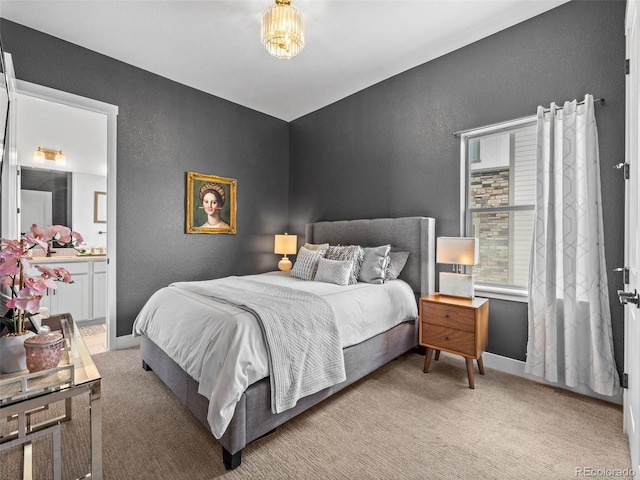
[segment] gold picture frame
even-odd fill
[[[236,180],[212,175],[207,175],[194,172],[187,172],[186,199],[186,233],[227,234],[236,234],[236,196],[237,184]]]
[[[107,224],[107,193],[99,191],[94,191],[94,223]]]

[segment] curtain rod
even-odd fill
[[[466,133],[482,129],[492,129],[499,126],[524,121],[536,116],[534,115],[530,115],[514,119],[480,127],[459,131],[453,133],[452,136],[459,137]],[[594,106],[597,102],[601,105],[605,105],[605,100],[603,97],[598,99],[594,99]],[[544,112],[546,113],[550,111],[550,108],[543,108]],[[584,104],[584,100],[576,103],[580,105]],[[564,107],[560,107],[556,110],[562,110]]]

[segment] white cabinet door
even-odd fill
[[[106,276],[106,272],[98,272],[93,275],[93,312],[92,318],[106,318],[106,303],[107,297],[106,293],[107,289]]]
[[[89,319],[89,275],[72,275],[73,283],[68,283],[57,282],[57,289],[49,289],[49,306],[51,314],[66,313],[70,313],[76,322]]]

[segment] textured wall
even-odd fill
[[[5,50],[12,54],[17,78],[119,106],[117,132],[117,336],[129,334],[138,311],[154,291],[174,281],[215,278],[232,274],[253,273],[273,269],[277,261],[273,254],[273,234],[286,230],[288,215],[288,123],[279,120],[185,86],[113,59],[2,19],[2,39]],[[185,235],[185,174],[188,170],[237,179],[237,235]]]
[[[624,32],[625,1],[574,1],[382,82],[291,123],[290,205],[292,229],[301,234],[306,221],[416,215],[434,216],[438,236],[458,236],[460,192],[459,140],[452,136],[453,132],[535,114],[537,106],[583,97],[587,93],[606,98],[606,105],[596,107],[600,148],[607,266],[609,270],[623,264],[623,227],[624,193],[622,175],[611,166],[624,160],[625,45]],[[526,304],[491,300],[489,351],[521,360],[525,357],[527,333]],[[617,274],[610,273],[609,281],[616,359],[621,370],[623,363],[623,312],[614,293],[623,284]]]

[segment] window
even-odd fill
[[[536,117],[529,118],[466,132],[461,135],[463,194],[462,204],[464,208],[463,229],[465,236],[476,236],[479,240],[479,263],[473,269],[477,291],[502,294],[509,298],[513,296],[526,297],[533,226],[536,189]]]

